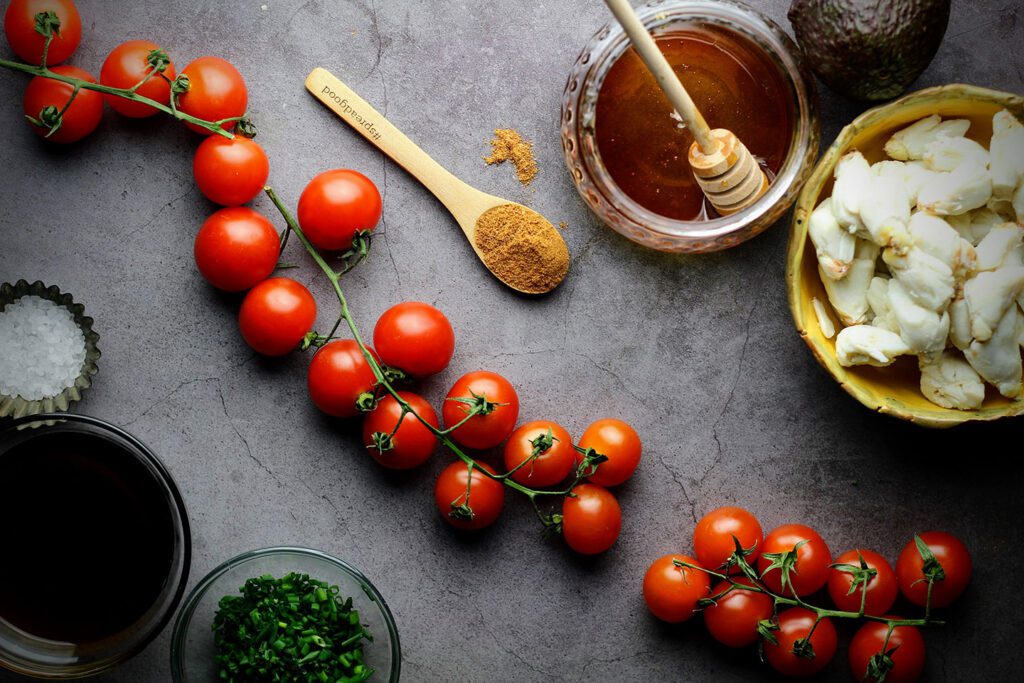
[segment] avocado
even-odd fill
[[[827,86],[845,95],[862,100],[883,100],[899,96],[928,66],[938,49],[947,27],[950,11],[950,0],[794,0],[788,14],[797,38],[811,68]]]

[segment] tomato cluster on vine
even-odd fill
[[[683,622],[702,611],[706,628],[715,640],[729,647],[744,647],[759,643],[765,661],[780,674],[791,677],[811,676],[825,668],[836,655],[838,639],[834,620],[859,620],[864,622],[852,637],[848,658],[850,670],[856,680],[901,683],[918,680],[925,667],[925,644],[918,627],[942,623],[931,617],[931,608],[947,606],[959,598],[969,583],[972,569],[970,554],[962,542],[950,533],[932,531],[916,535],[901,551],[894,569],[883,555],[868,549],[853,549],[833,558],[826,541],[812,528],[799,524],[784,524],[765,535],[755,515],[738,507],[725,507],[710,512],[696,524],[693,541],[694,557],[677,554],[664,556],[653,563],[643,579],[643,595],[649,610],[659,619],[674,623]],[[923,619],[907,619],[891,613],[899,595],[911,604],[926,609]],[[815,607],[807,599],[825,589],[835,608]]]
[[[190,129],[205,135],[216,132],[218,124],[225,132],[233,130],[247,112],[248,92],[243,77],[230,62],[215,56],[204,56],[191,61],[179,74],[169,56],[159,45],[147,40],[130,40],[115,47],[103,61],[98,82],[91,73],[76,66],[61,64],[72,57],[81,40],[82,24],[78,10],[73,0],[12,0],[5,13],[4,30],[12,50],[27,63],[38,67],[24,94],[23,108],[26,119],[36,134],[51,142],[64,144],[76,142],[91,134],[100,124],[105,103],[121,115],[131,118],[145,118],[164,111],[183,119]],[[219,162],[210,158],[212,153],[204,151],[196,160],[206,168],[216,168],[229,176],[239,164],[252,169],[251,161],[223,160],[228,155],[221,153]],[[221,142],[221,147],[238,147],[234,155],[261,155],[265,166],[266,156],[252,143],[236,138]],[[243,204],[259,193],[266,174],[248,197],[230,197],[227,204]],[[208,197],[208,183],[200,182],[200,188]],[[227,177],[213,184],[227,182]]]

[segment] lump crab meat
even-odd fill
[[[991,338],[986,341],[974,340],[965,353],[965,357],[978,374],[997,388],[1002,395],[1008,398],[1018,398],[1022,391],[1022,361],[1019,342],[1021,319],[1017,307],[1013,306],[1006,311]]]
[[[964,297],[969,315],[972,338],[980,342],[988,341],[995,333],[998,326],[1005,316],[1008,309],[1014,307],[1015,301],[1020,296],[1024,287],[1024,266],[1012,266],[993,271],[982,271],[964,284]]]
[[[982,379],[966,360],[954,352],[946,351],[936,357],[923,357],[919,359],[919,368],[921,372],[920,388],[925,397],[933,403],[942,407],[968,410],[980,408],[985,397],[985,388]]]
[[[968,120],[960,119],[943,121],[939,115],[932,115],[916,122],[892,135],[885,145],[885,152],[893,159],[903,161],[924,159],[926,145],[942,137],[963,137],[969,129],[971,124]]]
[[[927,309],[938,312],[944,310],[954,295],[955,280],[952,269],[945,263],[918,247],[913,247],[903,255],[890,248],[883,252],[883,261],[887,264],[895,279],[899,281],[915,302]]]
[[[923,307],[916,303],[905,290],[898,280],[891,280],[888,287],[888,295],[892,315],[898,327],[898,333],[915,354],[934,354],[942,351],[945,347],[950,328],[950,317],[948,312],[938,313]]]
[[[836,344],[837,358],[842,366],[867,365],[882,367],[890,365],[898,356],[910,353],[910,348],[897,333],[868,325],[855,325],[843,329],[838,333]]]
[[[855,256],[856,238],[840,226],[832,211],[832,198],[827,198],[812,212],[808,225],[808,232],[815,247],[818,260],[823,274],[833,280],[839,280],[845,277]]]
[[[993,133],[990,146],[990,170],[993,181],[993,195],[1000,199],[1010,199],[1024,176],[1024,126],[1011,113],[1004,109],[993,116]],[[1018,219],[1024,219],[1024,214],[1017,210]]]

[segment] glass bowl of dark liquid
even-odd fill
[[[47,678],[76,678],[104,671],[142,650],[168,623],[182,596],[188,576],[191,548],[188,518],[180,495],[166,468],[147,447],[126,432],[96,419],[78,415],[52,414],[24,418],[0,426],[0,519],[3,525],[3,556],[0,562],[0,665],[18,673]]]

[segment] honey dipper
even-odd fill
[[[741,211],[751,205],[765,193],[769,184],[767,177],[749,151],[733,132],[723,129],[711,129],[650,34],[635,13],[627,0],[604,0],[622,26],[643,61],[654,76],[658,84],[695,139],[688,151],[688,159],[696,181],[719,214],[728,215]]]

